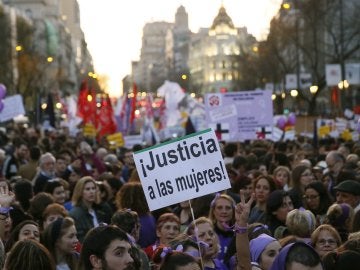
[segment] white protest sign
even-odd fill
[[[148,148],[134,153],[134,158],[136,166],[143,188],[148,205],[151,211],[194,198],[230,188],[230,183],[216,135],[213,130],[209,129],[189,135]]]
[[[205,105],[207,116],[208,126],[213,127],[219,140],[234,141],[240,141],[257,139],[262,138],[264,139],[271,135],[271,131],[273,124],[273,102],[271,98],[272,92],[267,90],[256,90],[252,91],[246,91],[222,93],[209,93],[205,95]]]
[[[14,96],[7,97],[3,100],[4,106],[3,110],[0,113],[0,122],[4,122],[12,119],[20,115],[24,115],[25,113],[23,102],[21,95],[12,95]]]

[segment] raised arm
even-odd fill
[[[3,239],[4,237],[4,227],[5,221],[7,218],[9,214],[10,206],[13,201],[15,196],[14,195],[12,192],[10,192],[7,186],[3,186],[5,187],[0,187],[0,238]]]
[[[251,270],[251,262],[249,242],[247,231],[247,224],[251,206],[254,200],[254,193],[248,202],[245,201],[244,193],[240,190],[240,203],[236,204],[235,215],[236,224],[235,222],[236,240],[236,246],[237,266],[237,270]]]

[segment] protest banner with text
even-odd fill
[[[220,148],[215,133],[211,128],[203,131],[186,136],[157,145],[134,153],[134,158],[149,208],[151,211],[204,195],[224,190],[230,188],[230,183],[224,163]]]

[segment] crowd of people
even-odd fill
[[[325,138],[316,142],[300,137],[296,141],[276,142],[262,140],[242,142],[220,142],[225,165],[231,185],[230,189],[216,192],[153,211],[149,209],[134,161],[134,152],[144,149],[144,145],[135,145],[131,148],[119,147],[114,149],[104,138],[86,138],[80,133],[75,137],[69,136],[66,129],[45,131],[19,126],[8,126],[6,132],[0,132],[0,259],[0,269],[13,270],[32,269],[43,270],[141,269],[180,270],[215,269],[219,270],[248,269],[273,270],[319,270],[358,269],[360,260],[360,143]]]

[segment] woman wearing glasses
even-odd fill
[[[320,225],[317,229],[315,229],[311,236],[311,243],[314,248],[319,255],[321,257],[322,257],[327,253],[331,251],[333,251],[341,245],[341,239],[339,234],[333,226],[326,224],[322,224],[324,225]]]
[[[328,192],[322,182],[318,181],[316,181],[309,184],[305,187],[305,191],[303,197],[303,201],[304,207],[308,210],[309,210],[315,215],[317,223],[318,226],[324,223],[325,217],[326,217],[326,213],[329,207],[332,203],[330,196]]]

